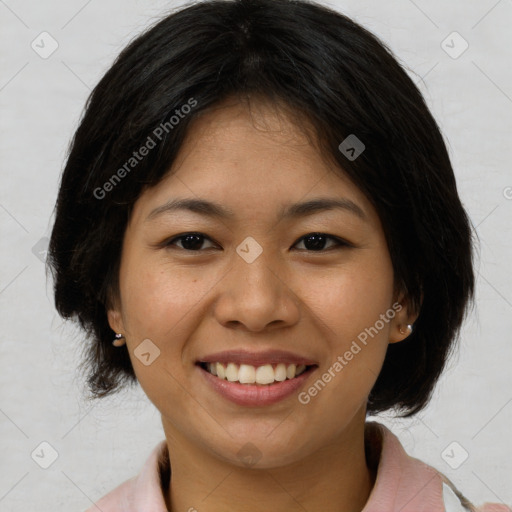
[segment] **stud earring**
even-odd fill
[[[125,344],[125,338],[121,333],[117,333],[116,332],[114,341],[112,343],[113,346],[118,347],[119,347]]]
[[[411,324],[407,324],[406,329],[402,329],[404,328],[400,325],[399,330],[401,334],[406,334],[410,335],[411,334],[413,330],[413,326]]]

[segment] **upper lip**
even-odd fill
[[[268,350],[260,352],[256,352],[242,349],[235,350],[223,351],[208,355],[198,359],[197,363],[216,363],[214,362],[227,363],[232,362],[238,364],[246,364],[256,366],[262,366],[268,364],[277,364],[281,363],[285,364],[308,365],[316,365],[316,362],[306,357],[288,351],[278,350]]]

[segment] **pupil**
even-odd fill
[[[304,241],[305,246],[307,249],[316,250],[320,250],[324,248],[325,244],[325,238],[323,235],[319,234],[315,234],[313,235],[309,235]],[[312,241],[312,243],[308,243],[308,241]]]
[[[186,235],[183,239],[182,244],[185,249],[190,250],[197,250],[201,248],[203,242],[202,241],[202,237],[199,235]]]

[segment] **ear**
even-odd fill
[[[399,303],[400,307],[394,308],[396,312],[395,317],[391,320],[390,325],[389,343],[397,343],[409,337],[412,331],[409,327],[410,325],[414,329],[414,324],[419,315],[419,310],[415,311],[412,307],[404,291],[399,296],[395,303]]]
[[[120,333],[124,334],[125,330],[121,314],[117,309],[109,309],[107,312],[108,322],[112,330],[116,333]]]

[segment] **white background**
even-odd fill
[[[39,2],[24,0],[0,0],[0,102],[1,106],[0,135],[0,241],[2,246],[0,264],[0,447],[0,511],[36,510],[40,512],[81,510],[125,480],[137,474],[152,448],[164,437],[158,412],[139,388],[90,405],[82,397],[82,382],[76,377],[82,340],[77,328],[63,323],[54,310],[51,282],[46,282],[43,263],[31,250],[50,234],[58,183],[69,142],[88,94],[127,42],[166,11],[182,2],[119,0],[50,0]],[[488,501],[512,503],[512,380],[510,366],[512,359],[512,274],[509,269],[512,256],[511,222],[512,218],[511,128],[512,122],[512,2],[508,0],[427,0],[354,1],[331,0],[330,5],[349,15],[382,38],[391,47],[423,92],[447,140],[462,199],[480,238],[476,309],[464,327],[461,347],[440,382],[430,407],[413,419],[398,421],[388,416],[379,418],[398,435],[408,452],[444,472],[476,505]],[[47,469],[40,468],[30,456],[43,440],[55,448],[59,458]],[[455,60],[441,48],[442,41],[455,30],[469,43],[469,48]],[[59,45],[57,51],[44,60],[30,46],[43,30],[49,32]],[[470,454],[466,462],[453,470],[440,455],[454,440]],[[451,459],[460,457],[460,448],[454,449]]]

